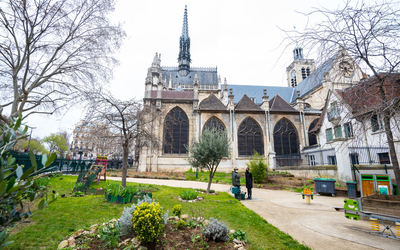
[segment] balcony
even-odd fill
[[[330,122],[336,126],[340,123],[341,119],[340,113],[338,109],[334,110],[328,109],[327,114],[328,121]]]

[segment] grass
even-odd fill
[[[120,218],[124,205],[107,203],[103,196],[86,196],[84,197],[74,197],[60,198],[51,204],[31,218],[31,223],[25,224],[21,224],[12,231],[11,240],[15,242],[10,245],[8,249],[56,249],[60,242],[77,230],[87,228],[94,224],[104,222],[113,218]],[[201,215],[205,218],[213,217],[224,222],[232,229],[245,231],[249,241],[248,249],[309,249],[300,244],[287,234],[283,233],[263,219],[258,215],[244,206],[227,193],[209,196],[202,194],[205,198],[202,202],[192,203],[181,203],[176,199],[184,189],[164,186],[158,186],[160,190],[153,192],[153,198],[166,210],[172,211],[172,207],[177,204],[181,204],[183,208],[183,213],[191,214],[192,209],[201,209]],[[51,179],[51,188],[59,192],[60,194],[65,193],[69,194],[73,187],[77,177],[71,176],[63,176],[63,179],[55,178]],[[106,182],[100,182],[100,186],[93,185],[91,186],[99,188],[105,186]],[[112,182],[118,183],[118,181],[107,181],[107,183]]]

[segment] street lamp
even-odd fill
[[[30,135],[28,143],[27,151],[29,152],[30,142],[31,140],[32,130],[37,128],[38,127],[34,127],[26,126],[31,129]]]

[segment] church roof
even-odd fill
[[[197,72],[197,76],[199,81],[199,84],[206,84],[217,85],[218,81],[217,68],[212,67],[208,68],[197,68],[191,67],[190,70],[189,75],[185,76],[180,75],[178,71],[180,69],[177,67],[164,67],[163,65],[162,70],[163,77],[166,77],[166,82],[169,82],[170,78],[171,78],[173,84],[193,84],[194,78],[195,73]]]
[[[299,112],[299,111],[293,108],[290,104],[280,97],[280,95],[276,95],[269,101],[270,111],[283,112]]]
[[[194,92],[192,91],[162,91],[161,96],[162,99],[175,99],[188,100],[192,100],[194,96]],[[157,98],[157,90],[152,90],[151,93],[151,98]]]
[[[262,98],[263,94],[263,90],[266,89],[267,91],[267,95],[271,97],[273,97],[278,94],[287,102],[290,102],[295,88],[289,87],[268,86],[236,85],[228,85],[228,89],[232,88],[234,97],[234,104],[238,103],[244,94],[255,99],[255,103],[259,105],[261,105],[263,101]]]
[[[302,97],[313,91],[313,90],[322,85],[323,75],[330,70],[336,56],[336,55],[329,59],[323,64],[319,67],[304,80],[299,83],[295,88],[295,93],[300,90],[300,97]],[[291,100],[288,102],[293,102],[297,99],[297,95],[292,95]]]
[[[262,111],[262,109],[255,103],[245,94],[244,94],[240,101],[239,101],[235,107],[235,111]]]
[[[213,94],[211,93],[208,97],[201,102],[199,106],[199,110],[227,110],[226,106]]]

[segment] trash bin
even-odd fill
[[[399,195],[399,192],[398,185],[394,183],[392,184],[393,188],[393,194],[395,195]]]
[[[349,182],[346,182],[347,189],[348,193],[348,197],[351,198],[357,198],[357,182],[347,181]]]
[[[321,193],[325,193],[330,194],[333,196],[335,196],[335,184],[336,180],[335,179],[323,178],[315,178],[314,180],[316,189],[316,193],[320,194]]]

